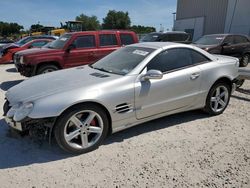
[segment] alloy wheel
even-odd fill
[[[94,145],[100,138],[102,134],[103,130],[103,125],[104,127],[103,121],[100,115],[93,111],[89,110],[85,110],[72,115],[68,120],[64,129],[64,138],[67,144],[71,147],[75,149],[85,149],[90,147]]]
[[[217,113],[222,111],[226,108],[229,98],[229,94],[228,89],[224,86],[221,85],[217,87],[214,91],[210,100],[210,105],[212,110]]]

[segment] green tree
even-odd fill
[[[135,32],[139,34],[142,34],[154,32],[156,31],[156,28],[152,27],[137,25],[133,25],[130,29]]]
[[[84,14],[82,14],[78,16],[74,19],[77,21],[81,21],[83,22],[82,26],[83,30],[96,30],[100,29],[100,23],[97,18],[96,16],[88,16]]]
[[[37,24],[33,24],[33,26],[32,24],[30,28],[31,32],[37,32],[41,31],[44,27],[43,25]]]
[[[111,10],[109,10],[108,14],[106,16],[103,20],[102,28],[105,29],[129,29],[130,27],[131,21],[129,15],[129,13],[127,12]]]
[[[3,36],[10,36],[14,34],[19,34],[21,29],[23,29],[23,26],[20,25],[16,23],[12,23],[2,22],[0,20],[0,35]]]

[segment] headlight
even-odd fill
[[[29,102],[27,103],[25,103],[20,105],[20,104],[13,106],[12,107],[8,112],[7,115],[7,117],[12,118],[13,116],[14,121],[17,121],[18,122],[22,120],[29,115],[29,114],[32,110],[34,105],[32,104],[34,103]]]
[[[23,56],[20,56],[20,63],[23,64],[24,63],[24,59]]]
[[[9,118],[13,118],[16,112],[16,111],[20,106],[20,104],[18,104],[13,106],[12,106],[7,113],[6,117],[7,116]]]
[[[33,108],[33,103],[29,102],[30,103],[26,103],[20,106],[21,107],[16,110],[13,120],[14,118],[14,121],[18,121],[17,122],[22,120],[29,115],[30,111],[31,112]]]

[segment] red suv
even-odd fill
[[[55,71],[55,70],[67,68],[93,63],[107,55],[117,49],[124,45],[127,45],[139,42],[137,36],[134,32],[128,31],[87,31],[85,32],[81,32],[69,33],[65,34],[45,47],[40,49],[32,49],[26,50],[16,53],[14,60],[15,65],[18,71],[23,75],[28,77],[49,72]]]

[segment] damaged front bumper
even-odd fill
[[[11,119],[5,116],[5,120],[8,125],[13,128],[21,132],[25,130],[24,129],[21,123],[19,122],[15,122]]]
[[[3,114],[5,122],[12,128],[23,134],[24,134],[28,133],[30,136],[35,137],[40,140],[43,139],[50,137],[49,138],[49,142],[51,139],[53,127],[55,123],[56,119],[56,117],[48,118],[34,119],[28,118],[28,117],[21,121],[22,122],[17,122],[12,119],[14,118],[7,117],[7,113],[9,110],[10,108],[9,103],[6,99],[3,110],[4,110],[4,114]]]

